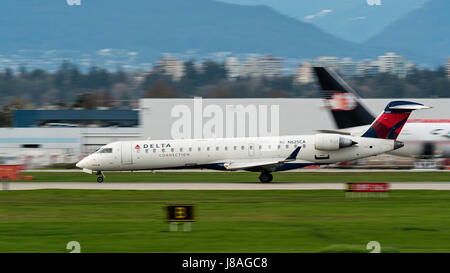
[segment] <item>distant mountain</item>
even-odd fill
[[[314,24],[323,30],[345,40],[356,42],[361,42],[379,33],[385,27],[391,23],[401,18],[413,10],[421,6],[430,0],[380,0],[381,5],[369,5],[367,0],[348,0],[344,1],[330,0],[317,0],[313,1],[309,0],[220,0],[225,2],[244,5],[265,5],[273,8],[283,14],[302,21]]]
[[[81,6],[69,6],[65,0],[48,0],[30,1],[2,0],[0,12],[0,54],[10,54],[19,50],[28,54],[40,50],[47,52],[64,52],[57,56],[63,58],[73,53],[82,54],[97,52],[100,57],[105,57],[118,50],[124,55],[145,60],[157,58],[164,52],[185,52],[190,49],[196,49],[199,54],[221,51],[230,51],[234,53],[270,53],[278,56],[300,58],[312,58],[323,55],[346,56],[357,58],[375,57],[384,51],[341,40],[321,30],[317,27],[285,16],[266,6],[242,6],[207,0],[135,0],[131,1],[117,0],[81,0]]]
[[[422,7],[411,12],[403,18],[393,23],[379,34],[368,40],[364,43],[369,46],[388,46],[406,52],[406,56],[414,56],[413,52],[420,52],[424,57],[424,61],[435,63],[444,63],[447,56],[450,56],[450,18],[449,14],[450,10],[450,1],[446,0],[432,0]]]

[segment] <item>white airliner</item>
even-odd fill
[[[259,178],[261,182],[271,182],[273,178],[271,172],[288,170],[312,165],[333,163],[352,160],[371,156],[391,151],[399,148],[404,145],[396,139],[404,124],[413,110],[430,108],[418,103],[401,101],[393,101],[388,104],[385,109],[362,136],[345,136],[336,134],[297,135],[289,136],[248,138],[196,139],[172,140],[152,140],[115,142],[104,146],[97,151],[78,162],[76,166],[86,172],[98,174],[97,181],[101,183],[104,179],[103,171],[155,170],[160,169],[196,168],[203,168],[221,170],[241,170],[261,172]]]
[[[321,95],[325,99],[326,105],[332,114],[338,130],[320,130],[323,132],[344,134],[359,135],[366,131],[370,124],[377,118],[371,114],[369,110],[361,101],[358,95],[337,73],[330,69],[325,67],[317,66],[314,70],[321,88]],[[403,148],[390,152],[390,154],[409,157],[424,158],[441,157],[450,158],[450,120],[446,119],[434,119],[424,120],[414,119],[407,122],[398,138],[401,141],[405,144]]]

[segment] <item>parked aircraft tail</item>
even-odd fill
[[[336,73],[331,69],[325,67],[317,66],[314,70],[321,88],[320,92],[332,114],[338,129],[368,125],[374,121],[375,117],[361,101],[357,93]]]

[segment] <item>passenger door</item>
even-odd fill
[[[121,152],[122,164],[131,164],[133,163],[132,158],[132,143],[130,142],[122,142],[121,148]]]

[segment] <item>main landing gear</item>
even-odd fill
[[[267,172],[262,172],[260,176],[259,177],[259,178],[262,183],[268,183],[272,181],[273,179],[273,177],[271,173]]]
[[[102,172],[101,171],[97,171],[97,177],[98,175],[97,180],[98,183],[102,183],[104,180],[104,176]]]

